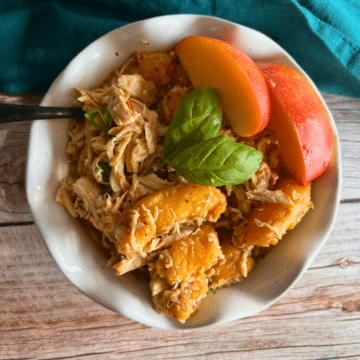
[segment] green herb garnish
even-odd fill
[[[159,159],[159,163],[155,167],[152,165],[144,171],[144,175],[147,175],[152,174],[161,169],[165,164],[165,163],[164,159],[160,158]]]
[[[217,89],[209,88],[201,88],[193,91],[183,99],[170,125],[164,141],[164,161],[173,167],[177,172],[188,180],[205,185],[221,186],[226,185],[234,185],[242,183],[249,179],[257,170],[263,158],[263,154],[252,147],[239,143],[224,135],[220,135],[222,116],[221,100]]]
[[[109,164],[110,163],[104,162],[98,162],[98,165],[101,169],[102,170],[107,181],[109,181],[112,168]]]
[[[221,129],[222,119],[222,112],[220,95],[217,89],[209,88],[196,89],[183,98],[177,111],[168,129],[164,142],[164,157],[165,161],[172,156],[175,152],[179,152],[191,146],[219,135]]]
[[[201,221],[200,223],[199,221],[195,219],[194,221],[193,219],[193,221],[195,225],[195,226],[200,227],[201,226],[203,222]]]
[[[103,108],[97,108],[88,112],[84,115],[87,120],[92,124],[101,130],[105,133],[105,139],[108,140],[111,135],[108,133],[110,128],[111,122],[111,118],[110,114],[108,110]],[[101,117],[104,124],[104,126],[100,125],[95,122],[95,118],[98,113]]]
[[[100,193],[101,195],[106,193],[112,190],[112,188],[110,187],[106,187],[108,188],[104,188]]]

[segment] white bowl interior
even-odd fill
[[[33,123],[31,130],[27,169],[27,196],[36,222],[53,257],[63,272],[76,287],[98,303],[120,314],[143,324],[164,329],[181,329],[201,327],[213,324],[219,324],[251,315],[268,307],[287,291],[308,267],[328,237],[336,216],[340,193],[340,148],[334,120],[332,119],[334,134],[334,155],[331,165],[324,175],[314,181],[312,192],[314,207],[294,230],[290,231],[268,255],[261,261],[244,281],[227,288],[220,289],[205,298],[201,307],[184,325],[175,320],[159,315],[152,309],[149,283],[131,276],[116,277],[114,270],[108,266],[100,251],[86,236],[78,225],[62,206],[55,201],[58,184],[67,173],[67,159],[65,155],[68,120],[40,120]],[[42,101],[42,105],[57,106],[70,106],[74,99],[71,94],[73,88],[80,85],[87,88],[99,84],[113,67],[120,67],[135,50],[146,51],[169,50],[183,37],[190,35],[203,35],[221,39],[239,47],[254,60],[271,61],[287,65],[309,78],[293,59],[278,45],[268,37],[254,30],[217,18],[194,15],[176,15],[155,18],[131,24],[110,32],[87,47],[71,62],[55,81]]]

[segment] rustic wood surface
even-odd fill
[[[30,212],[26,198],[24,184],[26,157],[30,123],[0,125],[0,344],[0,359],[171,359],[175,358],[206,359],[360,359],[360,101],[335,95],[323,94],[338,126],[342,152],[343,184],[340,209],[331,235],[311,266],[297,284],[278,302],[266,310],[252,317],[205,329],[178,331],[165,331],[151,328],[122,317],[95,303],[75,288],[60,271],[49,253]],[[26,103],[39,103],[41,95],[10,97],[0,94],[0,102]]]

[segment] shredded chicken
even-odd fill
[[[66,153],[69,159],[69,175],[60,182],[56,200],[67,209],[71,216],[85,220],[96,233],[100,233],[99,243],[109,252],[109,265],[113,266],[119,276],[140,268],[149,269],[150,285],[155,310],[184,322],[194,313],[209,290],[237,282],[248,276],[256,261],[265,255],[271,245],[276,244],[286,231],[294,226],[311,206],[310,185],[305,187],[290,181],[282,182],[286,171],[282,164],[277,143],[267,130],[248,138],[241,138],[234,133],[225,120],[220,133],[263,152],[263,161],[253,176],[243,184],[223,186],[219,188],[192,183],[179,174],[171,166],[162,164],[164,138],[182,100],[193,88],[184,70],[173,52],[136,52],[122,68],[113,70],[100,85],[92,89],[78,87],[73,91],[76,98],[75,105],[80,107],[86,112],[95,111],[94,120],[70,120],[68,132],[69,138],[66,148]],[[108,110],[111,120],[107,125],[98,109]]]
[[[157,273],[161,278],[165,278],[172,285],[182,281],[193,275],[198,270],[207,270],[217,262],[219,258],[222,258],[223,256],[219,243],[217,234],[210,224],[204,224],[189,236],[175,242],[167,249],[161,252],[155,264],[155,269]]]
[[[167,188],[147,196],[143,198],[135,204],[124,221],[128,228],[127,232],[122,237],[118,238],[118,251],[130,258],[136,253],[142,251],[143,247],[154,237],[167,233],[171,226],[175,223],[190,220],[197,222],[208,221],[216,221],[225,210],[226,206],[226,198],[217,188],[193,183],[188,183]]]
[[[177,318],[180,322],[184,323],[196,310],[200,305],[202,299],[206,296],[208,289],[207,279],[205,273],[199,270],[197,273],[183,281],[179,285],[175,285],[169,290],[164,290],[158,293],[153,299],[154,306],[155,310],[162,314]]]
[[[226,286],[239,281],[246,277],[253,267],[255,263],[253,258],[251,255],[251,249],[245,250],[241,250],[233,245],[231,242],[231,236],[225,235],[221,242],[221,248],[224,255],[222,259],[217,262],[207,273],[209,281],[209,286],[212,290],[222,286]]]
[[[242,228],[240,232],[234,233],[233,240],[234,245],[240,248],[251,246],[267,247],[271,245],[275,245],[289,229],[292,229],[312,206],[310,195],[311,184],[304,186],[293,179],[289,179],[282,181],[279,185],[279,190],[289,196],[294,205],[290,208],[284,206],[280,204],[272,203],[261,204],[252,211],[247,221],[247,225]]]
[[[282,191],[280,190],[275,190],[273,191],[266,189],[262,190],[252,190],[246,192],[246,197],[251,200],[258,200],[262,202],[272,203],[282,205],[282,206],[290,208],[294,206],[294,204],[291,198]]]

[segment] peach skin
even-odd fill
[[[176,53],[192,84],[195,88],[210,87],[218,89],[222,102],[224,115],[235,133],[240,136],[247,137],[251,136],[263,130],[268,123],[270,116],[270,102],[268,90],[265,80],[254,61],[249,58],[243,51],[223,41],[207,37],[199,36],[189,36],[178,42],[174,48],[174,52]]]
[[[285,164],[294,177],[300,182],[305,185],[323,173],[331,162],[333,151],[333,133],[329,114],[323,102],[309,81],[294,70],[282,65],[270,63],[258,63],[259,67],[266,79],[270,90],[272,107],[272,116],[268,127],[274,130],[275,136],[279,143],[280,154]]]

